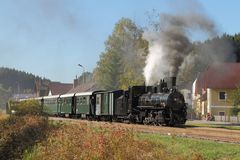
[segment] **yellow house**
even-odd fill
[[[211,66],[205,71],[201,73],[200,74],[194,82],[193,85],[192,105],[195,110],[196,111],[198,116],[201,117],[205,116],[208,114],[214,115],[214,116],[218,115],[225,116],[230,114],[230,110],[233,106],[233,102],[231,98],[233,91],[237,88],[235,87],[240,86],[240,63],[222,63],[220,64],[215,64]]]

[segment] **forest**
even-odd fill
[[[19,71],[15,69],[6,68],[4,67],[0,67],[0,108],[4,108],[8,99],[14,95],[12,94],[18,94],[22,93],[26,94],[30,94],[34,93],[35,81],[38,80],[42,79],[41,77],[33,75],[34,74],[23,72],[25,71]]]

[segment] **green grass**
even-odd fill
[[[187,122],[186,125],[188,127],[203,127],[216,128],[220,128],[232,130],[240,130],[240,126],[229,125],[219,124],[207,124],[195,123]]]
[[[182,138],[169,136],[165,136],[154,134],[148,134],[144,133],[146,134],[138,134],[138,138],[152,141],[155,143],[161,143],[175,154],[180,154],[187,157],[187,158],[191,159],[193,155],[197,155],[206,159],[210,160],[215,159],[223,159],[240,160],[240,145],[236,144],[222,143],[212,141],[204,140],[199,140],[188,138]]]

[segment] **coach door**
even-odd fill
[[[113,115],[114,101],[114,93],[111,93],[110,91],[109,96],[109,115]]]
[[[101,94],[97,94],[96,97],[96,115],[101,115]]]

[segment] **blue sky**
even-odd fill
[[[55,81],[68,82],[72,82],[76,75],[80,75],[83,69],[77,66],[79,63],[85,66],[86,70],[91,71],[95,68],[101,52],[104,51],[104,43],[112,32],[115,24],[123,17],[131,18],[139,25],[143,27],[147,25],[147,18],[146,13],[150,12],[154,9],[160,13],[170,13],[175,12],[175,8],[180,6],[183,1],[155,0],[0,0],[0,66],[14,68],[35,74]],[[227,1],[211,0],[203,0],[198,1],[207,15],[216,22],[220,34],[225,33],[233,34],[240,32],[240,23],[239,19],[240,11],[240,1],[236,0]]]

